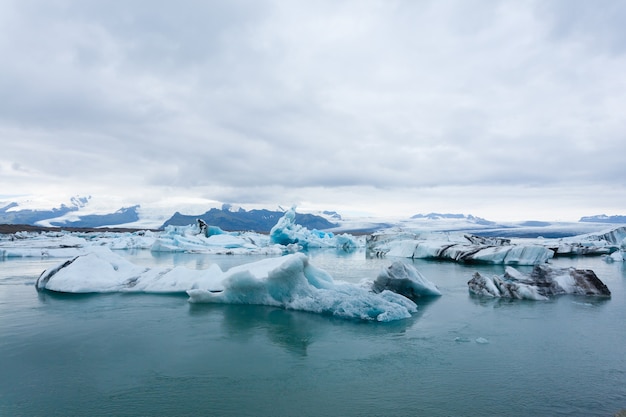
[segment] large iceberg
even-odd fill
[[[366,247],[369,256],[388,256],[418,259],[434,259],[447,260],[466,263],[481,263],[515,265],[532,265],[544,263],[553,257],[553,252],[545,247],[538,244],[527,244],[519,245],[511,244],[510,240],[497,238],[485,238],[466,234],[444,233],[419,233],[400,230],[387,230],[372,234],[367,238]]]
[[[219,303],[258,304],[333,315],[339,317],[379,321],[391,321],[410,317],[417,309],[416,304],[404,296],[385,289],[378,293],[354,284],[334,281],[328,273],[311,265],[306,255],[299,253],[270,258],[232,268],[224,273],[216,264],[205,270],[192,270],[183,267],[167,268],[146,268],[135,265],[106,248],[95,248],[92,252],[71,259],[43,272],[36,282],[36,289],[70,293],[88,293],[111,292],[187,293],[191,303]]]
[[[411,313],[418,310],[415,303],[403,296],[387,290],[377,294],[352,284],[335,282],[329,274],[309,264],[308,259],[304,254],[298,253],[276,258],[271,258],[254,263],[233,268],[226,273],[222,281],[224,289],[218,292],[201,289],[192,289],[187,292],[192,303],[224,303],[269,305],[290,309],[321,313],[347,318],[381,321],[389,321],[411,317]]]
[[[484,276],[476,272],[468,283],[470,293],[481,296],[501,298],[527,299],[534,300],[546,300],[551,296],[565,294],[569,294],[610,297],[611,293],[607,286],[602,282],[592,270],[584,270],[572,268],[555,269],[548,265],[536,265],[528,276],[511,267],[507,267],[503,276]]]
[[[220,290],[220,277],[222,272],[216,264],[205,270],[191,270],[185,267],[163,268],[146,268],[134,264],[104,247],[93,247],[88,253],[77,256],[43,272],[36,282],[36,289],[70,293],[146,292],[151,293],[182,293],[191,288],[204,288],[214,290]]]

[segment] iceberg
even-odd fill
[[[553,252],[544,246],[537,244],[512,244],[509,239],[491,238],[484,238],[477,236],[462,234],[428,232],[430,233],[420,233],[404,231],[389,230],[372,234],[367,238],[366,245],[368,256],[388,256],[418,259],[432,259],[447,260],[465,263],[480,263],[514,265],[534,265],[544,263],[553,257]]]
[[[626,249],[626,226],[622,226],[611,229],[604,230],[598,233],[591,233],[558,239],[551,239],[544,242],[545,246],[554,252],[555,256],[593,256],[610,255],[615,252]]]
[[[348,251],[364,244],[349,234],[336,235],[332,233],[308,229],[295,223],[295,209],[291,208],[277,222],[270,235],[253,232],[228,232],[198,219],[196,224],[184,226],[168,226],[162,231],[114,232],[106,231],[62,232],[19,232],[8,235],[0,235],[0,259],[10,257],[58,257],[69,258],[88,253],[92,247],[101,246],[116,250],[141,249],[156,252],[177,252],[219,254],[255,254],[275,256],[310,248],[336,248]]]
[[[114,250],[149,249],[153,244],[157,233],[149,231],[129,232],[49,232],[20,232],[0,236],[0,258],[20,257],[69,258],[84,254],[89,253],[93,247],[107,247]]]
[[[441,296],[441,293],[434,283],[428,280],[413,266],[400,261],[396,261],[387,268],[381,271],[372,285],[372,290],[377,293],[387,290],[400,294],[414,301],[423,297],[428,297]]]
[[[309,229],[295,223],[295,207],[285,213],[271,230],[269,236],[253,232],[226,232],[199,219],[196,225],[180,226],[167,226],[164,231],[154,242],[151,248],[152,252],[197,252],[219,254],[256,254],[279,255],[309,248],[337,248],[348,250],[358,247],[358,241],[349,234],[336,235],[332,233]]]
[[[285,247],[278,245],[271,245],[268,236],[252,232],[239,233],[235,232],[225,232],[220,229],[206,225],[203,221],[199,221],[197,225],[179,226],[167,226],[163,232],[154,241],[150,249],[154,252],[178,252],[224,254],[255,254],[280,255],[287,251]]]
[[[0,241],[0,259],[15,257],[71,257],[86,253],[91,245],[86,239],[76,236],[64,233],[53,233],[43,234],[24,232],[19,232],[6,237]]]
[[[176,293],[188,293],[190,303],[257,304],[332,315],[337,317],[384,322],[407,318],[417,311],[417,305],[407,297],[385,289],[375,292],[351,283],[337,282],[326,272],[311,265],[307,256],[301,253],[297,253],[265,259],[232,268],[224,272],[216,264],[205,270],[192,270],[184,267],[166,268],[148,268],[137,266],[104,247],[99,247],[86,254],[75,257],[43,272],[36,282],[36,289],[68,293],[109,293],[113,292]]]
[[[416,304],[402,295],[386,290],[377,294],[352,284],[335,282],[329,274],[311,265],[304,254],[296,253],[277,258],[272,258],[230,269],[225,275],[222,281],[225,290],[218,292],[196,289],[189,290],[190,302],[196,303],[258,304],[332,315],[338,317],[386,322],[410,317],[412,313],[417,311]]]
[[[295,207],[292,207],[280,218],[270,232],[270,239],[272,243],[283,245],[297,244],[305,248],[338,248],[347,250],[356,248],[358,245],[355,239],[351,236],[347,234],[335,235],[333,233],[316,230],[311,230],[295,223],[296,216]]]
[[[612,254],[608,255],[603,255],[603,259],[608,263],[618,262],[622,262],[626,261],[626,253],[622,249],[621,251],[613,252]]]
[[[550,296],[565,294],[610,297],[611,293],[607,286],[598,278],[594,271],[571,268],[554,269],[548,265],[536,265],[528,276],[511,267],[506,268],[504,275],[487,277],[476,272],[468,283],[470,293],[480,296],[500,298],[526,299],[533,300],[548,300]]]
[[[36,289],[68,293],[101,293],[124,292],[171,293],[182,293],[191,288],[204,288],[214,290],[221,290],[219,278],[222,272],[218,266],[214,265],[205,270],[190,270],[184,267],[164,268],[144,268],[134,264],[104,247],[93,247],[89,253],[77,256],[43,272],[36,281]]]

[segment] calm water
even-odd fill
[[[614,294],[610,300],[564,296],[548,302],[482,300],[469,296],[466,283],[473,272],[500,274],[504,268],[467,266],[450,263],[415,261],[414,265],[443,291],[443,297],[420,305],[420,312],[410,319],[386,324],[346,321],[331,317],[258,306],[190,305],[183,296],[112,294],[108,295],[59,295],[37,292],[33,285],[40,272],[60,260],[23,259],[0,261],[0,416],[141,416],[152,415],[177,416],[441,416],[528,415],[609,416],[626,406],[626,328],[625,266],[621,263],[607,264],[595,257],[553,261],[555,265],[594,269]],[[366,259],[362,251],[346,256],[322,250],[310,254],[312,263],[340,279],[354,282],[375,277],[378,271],[392,263],[390,259]],[[205,268],[216,262],[223,268],[260,259],[248,256],[158,255],[145,251],[124,254],[135,263],[151,266],[184,265],[190,268]]]

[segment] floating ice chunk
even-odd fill
[[[625,254],[626,253],[622,250],[614,252],[610,255],[603,255],[603,260],[608,263],[618,262],[622,262],[626,259]]]
[[[512,245],[508,239],[490,238],[484,238],[476,236],[447,233],[408,233],[404,231],[383,231],[371,235],[367,240],[367,253],[371,256],[390,256],[417,259],[439,259],[467,263],[481,263],[515,265],[533,265],[544,263],[553,256],[553,251],[541,245]]]
[[[585,234],[559,239],[545,240],[544,245],[552,250],[556,256],[589,256],[610,255],[621,248],[624,249],[626,240],[626,226],[622,226],[611,229],[608,229],[598,233],[593,233]]]
[[[281,245],[298,244],[305,248],[340,248],[345,249],[356,248],[358,245],[356,241],[352,236],[345,234],[335,236],[333,233],[314,230],[310,230],[303,226],[296,224],[295,220],[296,216],[295,207],[292,207],[280,218],[270,232],[270,239],[272,243]]]
[[[168,226],[159,238],[155,240],[151,248],[152,252],[190,252],[224,254],[268,254],[279,255],[285,252],[285,248],[269,244],[269,237],[252,232],[240,233],[217,232],[208,226],[188,225],[190,226]]]
[[[600,296],[611,296],[610,291],[592,270],[581,270],[572,268],[554,269],[547,265],[536,265],[530,275],[526,276],[509,266],[503,276],[486,277],[476,272],[468,283],[469,291],[476,295],[494,297],[537,300],[547,300],[549,296],[564,294],[570,294]]]
[[[377,293],[385,290],[389,290],[402,295],[414,301],[421,297],[441,296],[441,293],[434,283],[428,280],[413,266],[400,261],[396,261],[387,268],[381,271],[372,285],[372,290]]]
[[[19,232],[0,240],[0,258],[19,257],[69,257],[81,255],[87,252],[87,248],[92,244],[83,238],[67,233],[44,234],[23,232]]]
[[[104,247],[99,247],[84,255],[73,258],[43,272],[36,282],[36,289],[71,293],[132,292],[168,293],[187,292],[191,302],[201,302],[268,305],[290,309],[335,315],[339,317],[381,321],[391,321],[410,317],[417,308],[416,303],[401,295],[385,290],[378,294],[350,283],[335,282],[328,273],[309,264],[308,258],[302,252],[241,265],[224,272],[216,264],[205,270],[192,270],[184,267],[168,268],[145,268],[133,264]]]
[[[74,258],[43,272],[36,282],[37,289],[60,292],[75,293],[143,292],[158,293],[182,293],[191,288],[204,288],[210,290],[221,290],[221,277],[223,273],[216,264],[205,270],[191,270],[182,267],[170,268],[146,268],[135,265],[104,247],[93,247],[91,252]]]
[[[309,264],[308,258],[300,252],[233,268],[226,272],[223,281],[224,291],[214,292],[198,289],[189,290],[190,301],[196,303],[214,303],[257,304],[275,306],[297,310],[328,314],[346,318],[382,321],[388,321],[407,318],[417,309],[415,303],[403,296],[387,291],[376,294],[354,285],[346,283],[335,283],[329,274]]]

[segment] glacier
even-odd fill
[[[191,270],[185,267],[163,268],[147,268],[135,265],[105,247],[97,247],[88,253],[63,262],[43,272],[36,282],[36,289],[67,293],[109,293],[113,292],[136,293],[188,293],[190,303],[258,304],[331,315],[339,317],[384,322],[408,318],[417,310],[417,305],[411,300],[400,294],[385,289],[375,292],[357,285],[333,280],[330,274],[310,264],[307,256],[301,253],[288,254],[280,257],[273,257],[231,268],[224,272],[216,264],[205,270]]]
[[[592,270],[587,270],[571,268],[553,268],[548,265],[536,265],[530,274],[525,275],[512,267],[507,267],[503,276],[484,276],[476,272],[468,283],[468,290],[474,295],[497,298],[505,298],[539,300],[548,300],[550,296],[566,294],[573,294],[578,295],[610,297],[611,293],[607,286],[602,282]]]

